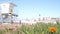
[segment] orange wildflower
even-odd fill
[[[50,27],[49,30],[51,32],[55,32],[56,30],[56,28],[54,27]]]

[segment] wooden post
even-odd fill
[[[13,21],[13,17],[11,15],[11,24],[15,23]]]

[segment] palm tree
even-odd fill
[[[40,13],[39,15],[39,22],[40,20]]]

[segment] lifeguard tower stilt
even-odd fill
[[[0,15],[2,19],[2,22],[5,23],[13,23],[13,18],[19,16],[15,14],[14,15],[13,10],[14,6],[17,6],[15,4],[11,3],[0,3]],[[9,18],[8,20],[9,16],[11,20],[9,21],[11,22],[8,22]]]

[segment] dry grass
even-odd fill
[[[60,34],[60,26],[59,28],[60,24],[48,24],[42,23],[38,23],[36,24],[30,24],[32,25],[26,24],[11,24],[3,25],[5,24],[0,25],[0,34],[49,34],[50,32],[49,33],[49,28],[53,26],[54,28],[55,26],[56,30],[55,34]]]

